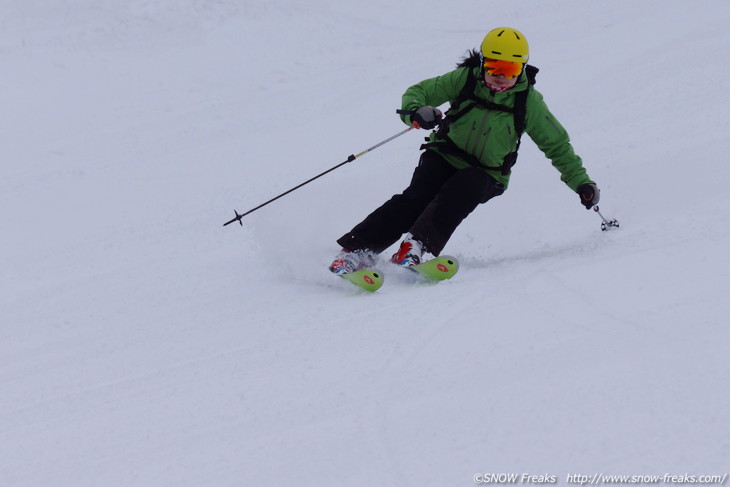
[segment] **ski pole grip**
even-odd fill
[[[396,113],[400,115],[407,115],[412,117],[416,112],[418,110],[408,110],[396,109]],[[444,119],[438,118],[439,119],[435,120],[435,125],[440,126],[443,120]],[[419,128],[421,127],[417,127],[415,128]]]
[[[410,117],[411,119],[411,126],[415,128],[420,128],[417,123],[412,121],[412,117],[416,112],[416,110],[410,110],[396,109],[396,113],[400,115],[406,115]]]

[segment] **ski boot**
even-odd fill
[[[366,249],[362,249],[351,251],[343,248],[340,253],[336,256],[329,269],[333,274],[342,275],[352,273],[365,268],[373,266],[375,263],[374,253]]]
[[[417,265],[421,263],[422,256],[424,251],[422,243],[414,238],[409,232],[405,237],[396,253],[391,258],[391,262],[403,267],[409,267]]]

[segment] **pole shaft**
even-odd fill
[[[310,183],[315,180],[340,167],[352,161],[349,159],[327,170],[298,185],[275,197],[244,213],[240,215],[236,218],[224,224],[224,226],[237,220],[275,201],[300,188],[305,185]]]
[[[412,126],[386,139],[363,151],[356,155],[350,155],[346,160],[327,170],[288,190],[275,197],[240,215],[236,211],[236,218],[233,219],[223,224],[224,226],[237,221],[240,223],[242,218],[247,215],[277,200],[327,174],[371,151],[381,146],[406,133],[415,127]]]
[[[414,126],[411,126],[406,129],[384,140],[373,146],[354,156],[356,158],[357,158],[385,144],[415,128]]]

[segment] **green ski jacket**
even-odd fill
[[[441,76],[427,79],[408,88],[402,98],[402,110],[415,110],[423,106],[436,106],[455,100],[466,84],[469,70],[473,68],[477,81],[474,93],[481,100],[509,107],[514,107],[514,94],[519,91],[530,89],[526,103],[525,131],[561,174],[561,180],[575,192],[582,183],[595,183],[588,176],[579,156],[575,154],[567,132],[550,111],[544,102],[542,95],[529,84],[524,69],[515,87],[504,92],[494,92],[485,86],[481,79],[480,68],[461,67]],[[510,175],[500,171],[504,157],[516,149],[518,136],[515,132],[514,114],[477,105],[449,125],[448,135],[458,148],[474,156],[490,175],[507,187]],[[470,163],[462,157],[442,150],[437,147],[430,147],[455,167],[461,169],[470,167]],[[410,115],[400,115],[405,124],[411,125]],[[436,132],[432,132],[428,139],[431,143],[436,141]]]

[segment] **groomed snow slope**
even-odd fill
[[[9,486],[468,486],[477,473],[548,473],[567,486],[567,474],[725,474],[730,468],[730,412],[727,291],[729,286],[728,99],[730,5],[724,1],[589,2],[574,0],[503,2],[364,2],[216,0],[6,0],[0,8],[0,140],[2,237],[0,249],[0,485]],[[537,85],[602,189],[601,210],[622,223],[619,231],[601,233],[599,217],[585,209],[527,137],[508,192],[470,215],[446,247],[463,265],[457,279],[436,285],[417,285],[390,269],[380,292],[363,296],[325,269],[337,249],[334,240],[409,181],[423,133],[410,133],[245,218],[243,227],[220,224],[266,200],[405,128],[394,113],[406,86],[445,72],[492,27],[509,24],[523,31],[531,42],[531,62],[541,68]]]

